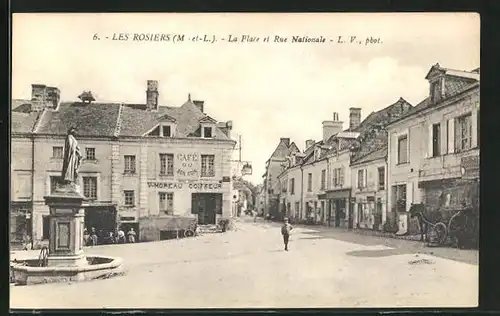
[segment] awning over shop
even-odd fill
[[[441,188],[454,186],[459,178],[450,178],[446,179],[441,179],[431,180],[419,181],[418,183],[418,187],[421,188]]]
[[[326,194],[326,198],[329,199],[337,199],[346,198],[350,198],[351,189],[349,188],[350,189],[346,189],[327,191]]]
[[[318,198],[319,200],[323,200],[327,199],[327,194],[318,194]]]

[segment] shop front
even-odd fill
[[[12,202],[10,212],[10,243],[12,248],[24,247],[24,244],[29,242],[31,240],[32,226],[31,212],[32,206],[32,202]],[[30,247],[32,245],[27,245]]]
[[[98,239],[98,244],[106,243],[107,239],[109,239],[109,233],[114,232],[117,228],[117,213],[115,204],[101,203],[90,203],[89,205],[85,206],[84,210],[85,214],[84,219],[84,226],[90,234],[92,228],[95,229]]]
[[[343,189],[341,190],[326,191],[327,207],[328,211],[327,214],[329,226],[338,227],[349,228],[349,229],[353,228],[353,208],[351,198],[351,189]]]
[[[320,207],[320,222],[325,225],[330,225],[330,224],[329,220],[331,216],[330,211],[329,204],[325,194],[318,194],[318,199]]]

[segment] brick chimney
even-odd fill
[[[361,108],[356,108],[352,107],[348,110],[350,111],[349,118],[349,128],[351,131],[359,126],[361,122]]]
[[[198,100],[193,100],[193,104],[203,113],[204,113],[204,101]]]
[[[333,112],[333,120],[331,121],[324,121],[322,122],[323,126],[323,141],[326,142],[331,136],[336,134],[342,131],[343,129],[343,122],[339,120],[339,116],[337,112]]]
[[[158,81],[156,80],[149,80],[147,81],[146,100],[146,109],[149,110],[158,110],[158,98],[159,94],[158,89]]]
[[[56,87],[49,87],[45,85],[41,84],[32,84],[31,111],[41,111],[46,108],[57,109],[60,101],[60,90]]]
[[[305,150],[307,150],[307,149],[315,144],[315,140],[309,139],[310,140],[306,140],[305,145]]]

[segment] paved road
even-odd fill
[[[235,308],[362,307],[469,307],[478,305],[478,274],[477,257],[477,252],[469,251],[424,248],[420,243],[359,235],[349,232],[324,228],[295,227],[289,252],[283,252],[279,229],[276,224],[243,222],[238,223],[238,231],[221,234],[212,234],[195,238],[128,245],[101,246],[87,249],[87,253],[123,257],[127,274],[121,277],[70,284],[50,284],[30,286],[11,286],[11,308]]]

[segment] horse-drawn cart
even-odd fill
[[[453,214],[446,220],[443,218],[437,221],[432,221],[429,217],[424,204],[412,204],[409,212],[411,218],[417,218],[420,227],[421,241],[427,242],[427,245],[433,247],[437,246],[450,245],[460,247],[465,243],[465,239],[468,238],[466,232],[470,230],[472,224],[473,226],[472,212],[472,208],[465,205],[457,207],[445,207],[438,210],[442,214]],[[474,231],[475,227],[472,228]]]

